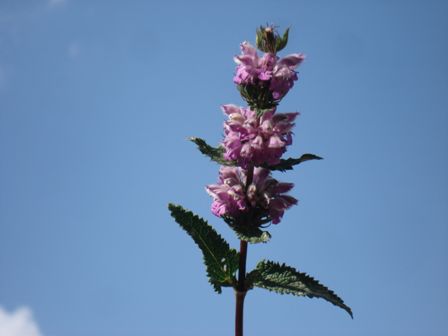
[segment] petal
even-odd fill
[[[275,135],[274,135],[270,137],[268,145],[268,148],[283,148],[285,145],[285,143],[281,140],[279,136]]]
[[[240,152],[243,157],[250,157],[252,153],[250,152],[252,152],[250,143],[246,143],[242,145],[241,152]]]
[[[252,67],[256,67],[257,65],[257,60],[254,56],[248,55],[238,55],[240,56],[235,56],[234,59],[235,63],[239,64],[237,65],[242,65]]]
[[[295,198],[289,195],[283,195],[278,198],[281,198],[284,203],[285,207],[285,209],[289,208],[293,205],[297,205],[298,204],[298,200]]]
[[[241,43],[240,47],[243,54],[247,55],[256,56],[257,54],[256,50],[249,42],[245,41]]]
[[[254,170],[254,181],[261,187],[259,188],[263,190],[265,189],[264,186],[260,186],[265,183],[265,181],[269,175],[270,174],[270,170],[260,167],[256,167]]]
[[[263,138],[259,135],[257,135],[252,141],[252,146],[257,149],[262,149],[263,145]]]
[[[226,105],[222,105],[221,108],[224,113],[228,115],[235,113],[241,113],[241,108],[239,106],[232,104],[224,104]]]
[[[279,60],[277,64],[280,65],[294,68],[298,66],[305,58],[306,57],[302,54],[298,53],[294,54],[292,54],[288,55],[283,58]]]
[[[282,121],[292,123],[299,114],[298,112],[291,112],[289,113],[281,113],[275,114],[273,118],[274,122],[280,122]]]
[[[292,183],[285,183],[279,182],[281,183],[277,183],[273,188],[272,192],[275,194],[282,194],[287,192],[291,190],[294,186],[294,184]]]

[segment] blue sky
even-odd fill
[[[302,51],[308,57],[300,67],[300,80],[279,107],[282,112],[301,111],[290,156],[310,152],[323,156],[325,160],[307,163],[277,178],[296,183],[293,193],[300,201],[273,230],[270,244],[249,247],[249,268],[262,258],[286,262],[312,275],[339,294],[354,311],[354,320],[341,310],[322,300],[280,296],[258,289],[247,294],[245,327],[247,335],[446,335],[448,331],[448,149],[448,40],[447,1],[171,1],[149,1],[1,0],[0,5],[0,336],[12,336],[5,325],[16,318],[34,329],[27,336],[49,336],[232,335],[235,299],[230,289],[217,296],[207,282],[199,251],[168,215],[167,202],[180,203],[204,217],[236,248],[238,242],[228,228],[208,211],[211,202],[203,187],[216,181],[218,166],[201,156],[185,138],[199,135],[215,145],[221,140],[224,117],[218,106],[227,103],[243,104],[232,82],[234,56],[243,40],[254,41],[255,28],[267,22],[291,28],[290,41],[283,54]]]

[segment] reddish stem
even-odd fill
[[[237,287],[235,291],[236,295],[236,304],[235,327],[235,336],[243,336],[243,319],[244,301],[247,291],[245,283],[246,269],[247,252],[248,242],[241,240],[240,243],[239,273]]]
[[[237,285],[235,289],[236,297],[236,303],[235,326],[235,336],[243,336],[243,320],[244,302],[247,291],[246,284],[246,269],[247,253],[248,245],[247,241],[240,240],[239,268],[238,275],[238,281]],[[245,189],[247,192],[249,185],[253,182],[254,167],[250,167],[247,171],[247,175]],[[248,225],[251,223],[246,223],[244,224]]]

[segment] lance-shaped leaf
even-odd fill
[[[321,160],[322,158],[316,155],[312,154],[304,154],[299,158],[295,158],[281,159],[279,163],[275,165],[265,167],[271,170],[277,170],[282,171],[293,170],[294,166],[306,161],[313,160]]]
[[[190,137],[189,140],[196,144],[200,152],[205,155],[209,157],[211,160],[216,162],[222,165],[231,166],[235,165],[235,162],[231,161],[225,160],[223,156],[224,152],[225,151],[223,147],[213,147],[207,144],[206,141],[200,138],[194,137]]]
[[[249,288],[254,286],[262,288],[282,294],[290,294],[298,296],[306,296],[310,298],[317,297],[322,298],[343,309],[353,318],[351,309],[332,291],[321,284],[316,280],[304,273],[299,272],[294,268],[281,264],[270,261],[263,260],[257,264],[256,269],[248,274],[247,279]]]
[[[287,44],[288,40],[289,30],[289,28],[287,28],[284,33],[282,38],[278,37],[276,41],[276,50],[277,52],[285,48]]]
[[[170,204],[168,205],[171,215],[175,220],[192,238],[202,251],[209,281],[212,285],[217,293],[221,293],[221,286],[233,286],[236,280],[234,274],[238,270],[239,262],[239,254],[235,249],[231,249],[226,241],[203,219],[189,211],[178,205]]]

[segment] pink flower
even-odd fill
[[[247,210],[247,206],[244,189],[244,178],[238,168],[222,166],[219,172],[219,182],[216,184],[206,186],[206,190],[213,198],[213,202],[211,208],[212,213],[219,217],[227,216],[230,217],[236,217],[246,210]]]
[[[279,182],[270,175],[270,170],[263,168],[255,168],[254,173],[253,181],[247,190],[247,198],[249,203],[253,208],[261,210],[261,217],[267,217],[274,224],[278,224],[283,216],[285,210],[298,203],[297,199],[289,195],[284,195],[293,188],[294,184],[292,183],[283,183]]]
[[[304,54],[291,54],[279,60],[274,67],[273,72],[272,78],[270,84],[270,90],[272,93],[274,99],[278,100],[284,97],[291,88],[293,87],[294,83],[298,78],[297,74],[295,70],[300,64],[304,59]]]
[[[261,57],[259,57],[255,48],[247,42],[243,42],[241,45],[242,54],[233,58],[237,65],[235,75],[233,79],[235,84],[244,86],[251,85],[268,88],[271,93],[274,100],[279,100],[284,97],[289,90],[293,87],[294,83],[298,78],[295,70],[304,59],[304,54],[292,54],[280,59],[274,53],[266,53]]]
[[[251,84],[255,84],[261,81],[269,81],[272,75],[276,60],[275,55],[267,53],[260,59],[255,48],[247,42],[243,42],[241,45],[242,55],[234,57],[234,61],[238,64],[234,78],[234,82],[240,85]]]
[[[278,163],[282,154],[286,151],[286,147],[292,143],[292,129],[294,125],[293,121],[299,113],[275,113],[275,109],[265,112],[259,117],[255,112],[248,108],[244,108],[233,105],[223,105],[222,110],[227,114],[229,118],[224,124],[224,130],[225,136],[223,143],[225,149],[224,158],[227,160],[235,160],[241,167],[246,168],[250,165],[259,166],[264,164],[273,165]]]
[[[270,175],[270,170],[263,168],[255,168],[252,183],[246,188],[247,175],[244,169],[237,167],[231,167],[221,166],[219,180],[218,184],[210,185],[206,187],[207,192],[213,197],[213,201],[211,209],[212,213],[219,217],[229,217],[235,219],[240,218],[251,211],[254,217],[253,219],[259,224],[270,221],[274,224],[279,223],[285,211],[293,205],[297,204],[297,200],[293,197],[285,194],[293,188],[293,183],[283,183],[279,182]]]

